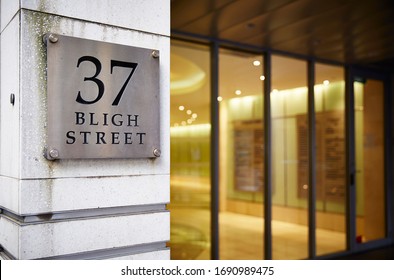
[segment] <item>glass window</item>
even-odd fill
[[[276,55],[271,56],[272,73],[263,73],[263,55],[222,48],[219,52],[219,82],[219,97],[215,102],[219,103],[219,233],[219,259],[264,259],[264,149],[263,94],[264,74],[271,75],[272,90],[270,94],[271,111],[272,215],[272,259],[308,259],[308,219],[309,167],[307,61]],[[171,201],[169,207],[171,214],[171,259],[211,259],[211,214],[210,134],[211,130],[210,113],[211,104],[210,79],[210,49],[206,46],[172,40],[171,47]],[[316,62],[314,88],[316,156],[316,252],[318,256],[346,250],[346,169],[345,92],[344,68]],[[356,242],[361,243],[386,237],[384,162],[384,98],[383,81],[358,79],[354,84],[356,185]]]
[[[171,108],[170,114],[171,122],[171,174],[170,178],[171,192],[171,202],[169,206],[171,213],[171,259],[210,259],[210,189],[210,99],[210,58],[209,49],[203,46],[172,41],[171,46]]]
[[[219,60],[219,75],[220,129],[220,211],[219,215],[220,249],[220,259],[263,259],[263,159],[264,150],[263,123],[263,82],[265,78],[262,73],[263,57],[259,55],[221,49]]]
[[[315,69],[315,97],[316,125],[315,127],[316,147],[316,251],[317,255],[321,255],[346,250],[346,172],[345,131],[345,92],[344,71],[342,67],[320,64],[316,64]]]
[[[271,96],[272,130],[272,238],[272,253],[273,259],[303,259],[308,257],[308,198],[306,194],[308,187],[308,157],[307,97],[307,66],[306,61],[272,55],[272,89]]]

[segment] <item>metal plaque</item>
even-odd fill
[[[158,50],[153,50],[109,43],[95,41],[53,34],[48,34],[44,37],[47,47],[47,100],[48,112],[47,131],[48,135],[46,153],[46,157],[51,160],[58,159],[126,158],[152,158],[160,156],[160,127],[159,54]]]

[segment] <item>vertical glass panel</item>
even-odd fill
[[[307,104],[307,65],[304,61],[278,56],[272,56],[272,84],[271,101],[272,123],[272,215],[272,255],[274,259],[302,259],[308,257],[308,199],[307,195],[308,179]]]
[[[263,99],[262,95],[263,87],[262,65],[263,59],[261,55],[252,54],[221,49],[219,63],[220,82],[219,86],[220,118],[220,211],[219,215],[220,249],[220,259],[263,259],[263,155],[264,151],[263,134]]]
[[[210,259],[210,130],[210,60],[209,49],[203,46],[172,41],[171,46],[171,108],[171,126],[170,130],[171,136],[171,174],[170,178],[171,190],[171,202],[169,206],[171,213],[171,259]]]
[[[356,242],[361,243],[386,237],[385,207],[384,156],[384,89],[382,81],[374,80],[357,79],[354,84],[355,102],[355,113],[356,169]]]
[[[321,255],[346,250],[346,177],[345,128],[345,92],[344,71],[342,67],[333,66],[322,64],[316,64],[315,69],[315,78],[316,82],[315,89],[315,114],[316,124],[315,128],[316,146],[316,251],[317,255]]]

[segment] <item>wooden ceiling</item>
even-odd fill
[[[195,34],[201,37],[215,38],[225,43],[228,42],[277,51],[286,52],[335,62],[356,64],[394,69],[394,0],[171,0],[171,25],[173,37],[182,37],[187,34]]]

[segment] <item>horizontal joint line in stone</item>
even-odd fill
[[[31,214],[22,216],[5,210],[1,210],[1,214],[4,218],[8,218],[22,225],[27,225],[41,223],[55,222],[63,220],[88,219],[95,218],[111,217],[115,215],[118,216],[134,215],[155,213],[162,212],[167,212],[166,208],[166,204],[151,204],[149,205],[141,205],[125,206],[117,207],[101,208],[78,210],[59,212],[47,213]]]

